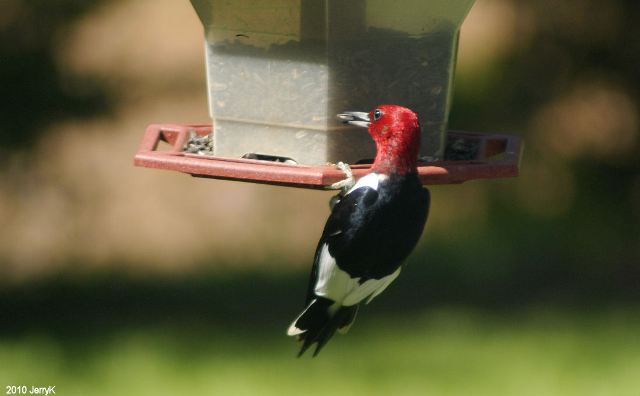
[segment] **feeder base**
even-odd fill
[[[153,124],[148,126],[140,146],[134,157],[134,165],[143,167],[179,171],[198,177],[249,182],[283,186],[316,189],[329,189],[332,184],[345,178],[343,172],[333,165],[313,166],[291,164],[266,160],[219,157],[185,152],[184,148],[192,132],[203,137],[212,133],[212,125],[187,125]],[[454,184],[476,179],[492,179],[518,176],[522,145],[520,137],[508,135],[484,134],[450,131],[447,135],[447,145],[444,161],[419,163],[418,174],[424,185],[442,184]],[[368,173],[370,164],[353,164],[351,168],[356,179]],[[161,146],[162,142],[169,143],[164,150]]]

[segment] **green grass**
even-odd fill
[[[428,310],[416,315],[371,319],[375,312],[366,312],[347,336],[337,336],[317,358],[295,358],[296,346],[279,328],[256,329],[256,336],[246,330],[236,331],[232,326],[216,327],[190,324],[141,327],[115,330],[87,337],[62,339],[35,332],[0,339],[0,384],[4,393],[6,385],[55,386],[58,395],[168,395],[186,394],[229,395],[423,395],[640,395],[640,317],[637,310],[601,310],[596,313],[577,313],[564,310],[528,310],[523,313],[498,313],[450,308]]]

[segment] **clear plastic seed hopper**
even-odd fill
[[[399,104],[419,113],[422,130],[421,163],[418,170],[424,184],[458,183],[473,179],[513,177],[518,175],[521,140],[514,136],[464,133],[446,130],[451,100],[459,29],[474,0],[190,0],[204,26],[207,79],[211,125],[149,125],[134,160],[137,166],[181,171],[195,176],[310,188],[325,188],[345,177],[333,164],[340,161],[350,164],[356,178],[364,174],[375,155],[375,147],[366,130],[343,125],[335,115],[344,111],[368,111],[378,104]],[[161,150],[160,141],[170,143]]]

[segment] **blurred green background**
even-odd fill
[[[180,174],[132,167],[132,157],[148,122],[207,122],[201,27],[188,1],[138,0],[96,1],[0,0],[0,302],[0,385],[55,386],[57,395],[171,394],[192,393],[230,395],[640,395],[640,3],[635,0],[544,0],[538,1],[478,0],[462,29],[451,129],[519,134],[527,140],[520,178],[433,187],[432,215],[423,238],[402,276],[374,303],[366,307],[348,336],[335,338],[317,359],[295,359],[297,345],[283,333],[301,306],[312,254],[328,212],[328,193],[190,178]]]

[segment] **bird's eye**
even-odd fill
[[[382,117],[383,113],[380,109],[376,109],[373,113],[374,122],[375,121],[376,121]]]

